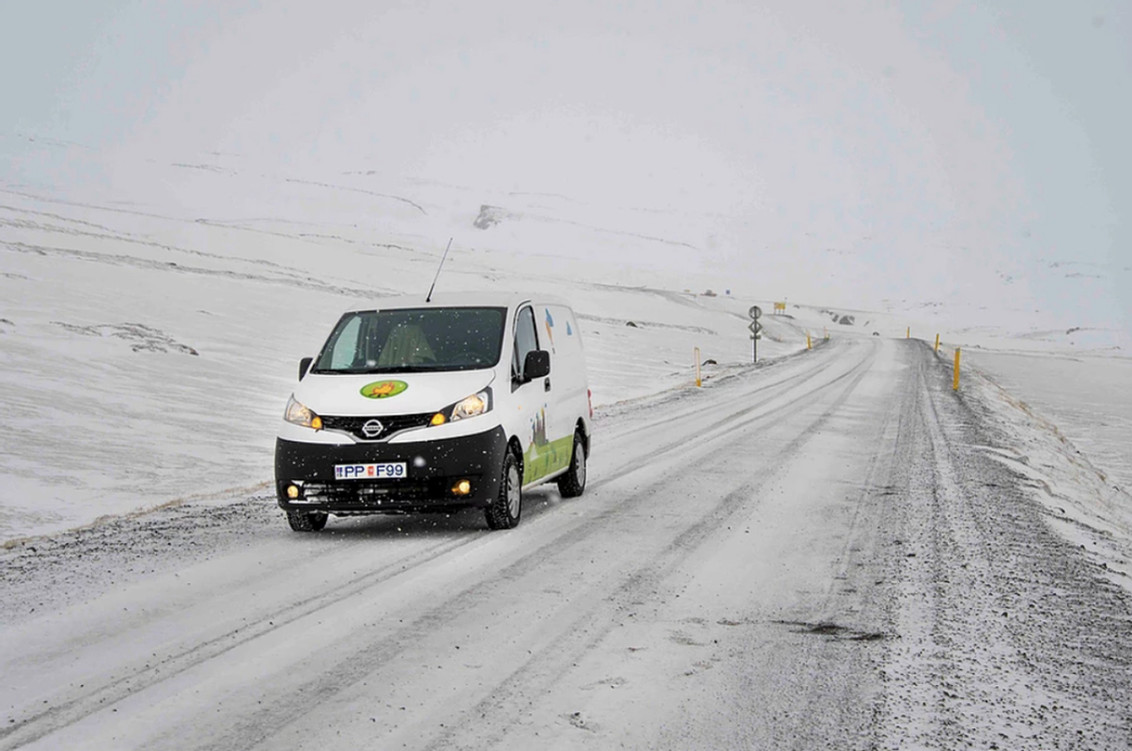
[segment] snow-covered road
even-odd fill
[[[319,535],[292,534],[269,496],[167,509],[12,548],[0,561],[5,592],[0,660],[0,748],[136,749],[241,748],[959,748],[1126,748],[1132,733],[1132,601],[1078,550],[1050,531],[1020,476],[995,458],[996,441],[980,415],[951,390],[950,372],[922,341],[844,336],[803,353],[713,379],[702,390],[684,389],[610,407],[599,417],[587,492],[569,501],[548,490],[528,494],[522,524],[512,532],[486,532],[480,514],[335,520]]]

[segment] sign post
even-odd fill
[[[761,308],[755,304],[749,310],[749,315],[751,321],[748,327],[751,333],[751,338],[753,345],[753,362],[757,364],[757,342],[761,337],[762,326],[758,321],[762,314]]]

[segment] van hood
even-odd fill
[[[468,396],[483,390],[494,380],[494,370],[477,370],[471,371],[346,375],[308,374],[295,390],[295,398],[319,415],[356,416],[371,416],[413,414],[438,411]]]

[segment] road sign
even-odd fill
[[[761,337],[762,326],[758,321],[762,314],[760,306],[754,305],[749,308],[749,316],[751,320],[748,327],[751,333],[750,337],[753,343],[753,362],[757,362],[757,342]]]

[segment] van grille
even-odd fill
[[[380,504],[384,501],[391,502],[416,502],[445,497],[446,484],[443,479],[428,481],[400,481],[387,484],[371,483],[335,483],[309,482],[303,488],[303,496],[305,501],[329,504]]]
[[[323,429],[349,433],[357,439],[363,441],[381,442],[387,440],[396,434],[405,430],[427,426],[435,413],[411,415],[375,416],[322,416]],[[379,434],[371,438],[363,432],[363,426],[371,420],[379,420],[383,427]]]
[[[387,482],[308,482],[303,487],[302,499],[296,503],[317,504],[336,514],[367,513],[404,509],[425,509],[433,507],[450,507],[467,503],[468,499],[453,496],[450,490],[452,477],[410,479]],[[482,483],[483,474],[465,475],[476,488]]]

